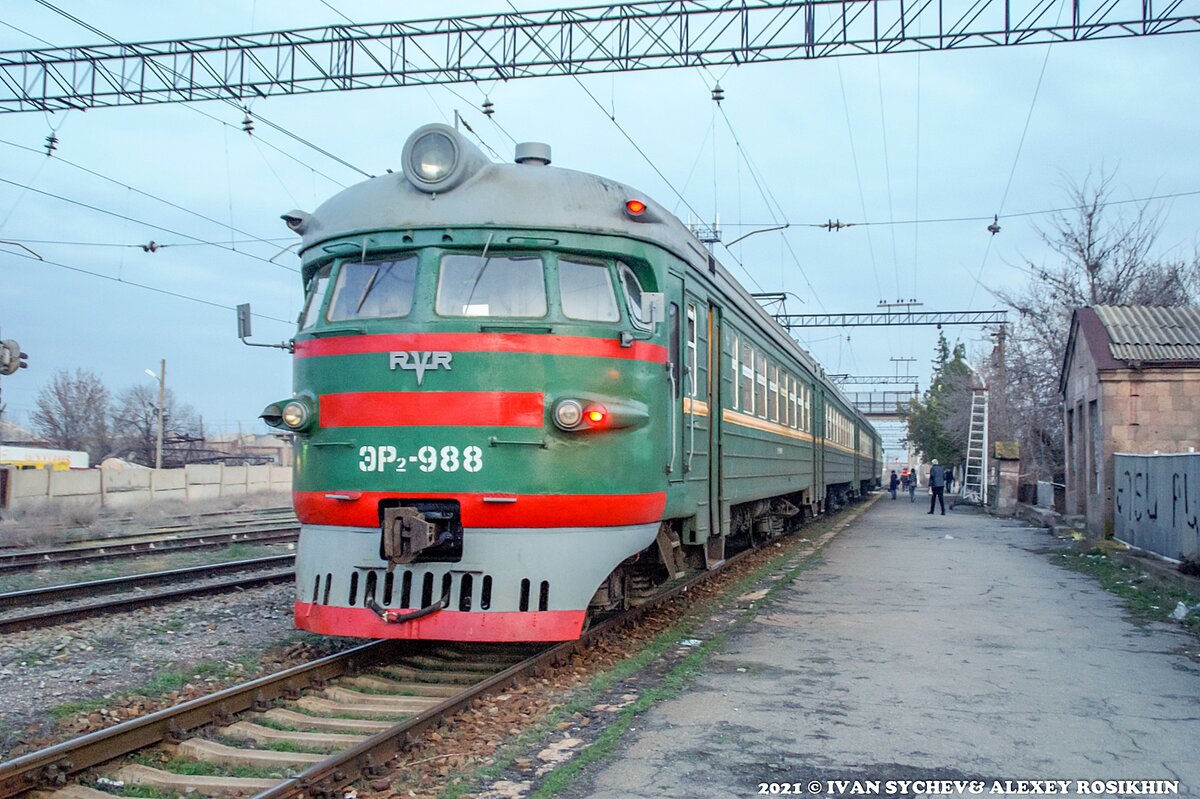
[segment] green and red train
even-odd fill
[[[433,123],[417,130],[403,147],[403,169],[349,187],[309,214],[293,211],[283,218],[301,237],[306,299],[294,345],[294,397],[266,407],[264,420],[295,435],[294,501],[301,528],[297,562],[296,625],[319,633],[360,637],[488,641],[555,641],[578,637],[590,612],[615,609],[690,567],[714,567],[731,550],[767,538],[878,486],[882,466],[880,436],[814,362],[725,270],[675,216],[633,189],[599,176],[552,167],[548,146],[518,144],[516,164],[494,164],[453,127]]]

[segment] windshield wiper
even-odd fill
[[[381,270],[377,266],[369,279],[364,289],[360,299],[354,311],[354,315],[358,315],[373,288]]]

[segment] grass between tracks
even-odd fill
[[[588,686],[505,746],[488,768],[456,774],[441,794],[442,799],[457,799],[477,791],[480,785],[496,780],[513,769],[518,759],[553,734],[562,724],[584,713],[621,683],[648,671],[672,650],[679,650],[681,640],[693,638],[707,622],[797,556],[795,549],[812,543],[836,524],[849,522],[840,517],[818,522],[805,531],[807,537],[782,544],[782,552],[725,587],[717,596],[702,601],[633,656],[594,678]],[[689,686],[712,655],[722,651],[730,635],[751,620],[802,573],[812,567],[824,544],[820,544],[770,583],[764,596],[737,610],[738,615],[660,674],[654,675],[655,684],[638,690],[638,699],[620,709],[595,738],[567,762],[546,774],[528,795],[529,799],[546,799],[564,790],[588,768],[612,756],[639,715],[661,702],[676,698]]]

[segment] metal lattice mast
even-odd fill
[[[927,0],[911,3],[877,0],[667,0],[596,7],[326,27],[205,38],[0,52],[0,113],[212,100],[237,100],[276,95],[690,67],[732,65],[859,55],[1083,41],[1200,32],[1200,0],[1141,1],[1070,0],[1070,14],[1059,20],[1060,0]]]

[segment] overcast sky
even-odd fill
[[[1190,260],[1197,248],[1200,193],[1200,36],[1180,35],[1103,42],[829,59],[721,69],[654,71],[582,78],[546,78],[488,84],[275,97],[253,103],[252,110],[371,175],[396,167],[407,134],[428,121],[451,121],[456,109],[501,157],[511,160],[514,140],[550,143],[555,165],[602,174],[632,185],[687,219],[692,208],[710,224],[718,214],[725,240],[786,219],[793,228],[754,236],[717,255],[751,291],[789,291],[791,313],[874,312],[879,301],[916,298],[929,312],[1002,308],[990,291],[1025,283],[1023,265],[1055,262],[1035,230],[1051,221],[1042,211],[1067,204],[1066,184],[1111,172],[1114,200],[1183,194],[1156,204],[1165,220],[1157,255]],[[115,392],[142,381],[166,358],[168,387],[200,414],[209,434],[267,430],[256,418],[264,404],[290,395],[290,358],[280,350],[246,348],[236,339],[234,305],[253,302],[256,341],[282,341],[291,336],[301,297],[297,256],[281,250],[295,241],[278,216],[294,208],[309,210],[362,175],[260,123],[250,137],[241,131],[241,113],[220,102],[0,115],[0,241],[0,311],[0,336],[19,340],[31,367],[0,381],[10,420],[27,421],[38,392],[58,370],[91,369]],[[501,2],[382,3],[363,0],[177,4],[62,0],[55,5],[120,41],[143,41],[319,26],[352,20],[363,23],[510,10]],[[910,373],[926,386],[937,331],[926,326],[808,330],[798,337],[830,371],[866,375]],[[0,51],[103,43],[96,35],[33,0],[12,0],[0,12]],[[945,329],[977,358],[989,351],[987,332],[975,326]],[[830,219],[871,223],[831,233],[812,226]],[[636,150],[587,92],[610,110],[641,151]],[[54,159],[44,156],[43,141],[53,130],[59,139]],[[718,79],[725,94],[721,115],[709,93]],[[496,106],[493,122],[479,112],[485,93]],[[993,238],[985,228],[997,212],[1003,232]],[[766,178],[757,186],[746,159]],[[167,245],[151,253],[136,245]]]

